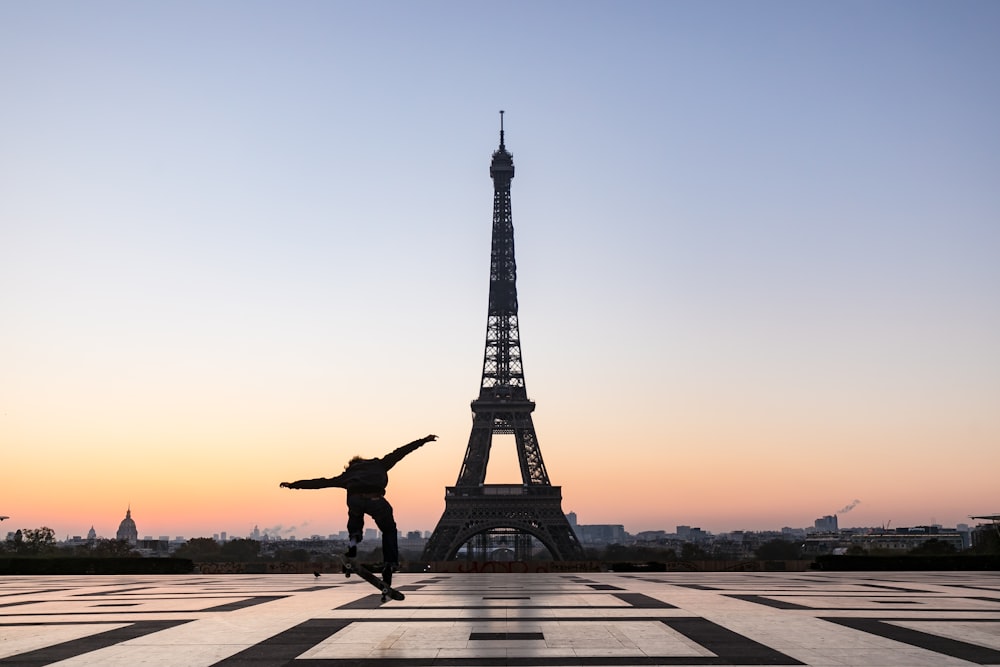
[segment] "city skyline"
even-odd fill
[[[262,527],[255,524],[246,532],[214,529],[206,533],[195,534],[189,531],[170,532],[136,530],[141,539],[163,539],[174,540],[211,537],[224,540],[240,538],[290,540],[307,540],[315,537],[345,539],[349,538],[346,527],[328,532],[314,532],[308,524],[287,526],[282,525]],[[817,517],[808,525],[790,525],[772,526],[752,529],[736,528],[713,530],[695,525],[680,524],[640,530],[630,530],[622,523],[593,524],[585,521],[581,522],[575,512],[569,511],[567,515],[572,526],[621,526],[625,533],[633,536],[648,533],[664,532],[670,535],[683,529],[703,531],[710,535],[723,535],[736,532],[751,532],[764,533],[790,530],[799,531],[816,530],[823,533],[832,519],[839,524],[839,518],[847,514],[861,502],[855,499],[852,503],[834,514]],[[979,525],[990,525],[983,517],[969,517],[951,526],[937,523],[904,526],[890,522],[879,525],[841,525],[838,529],[847,530],[879,529],[890,531],[900,528],[914,528],[932,526],[954,528],[963,526],[974,528]],[[98,539],[111,539],[120,528],[120,519],[117,527],[106,535],[92,524],[88,530],[75,534],[67,533],[62,535],[53,530],[56,540],[88,539],[92,536]],[[402,535],[416,532],[426,539],[433,531],[427,528],[397,526],[397,532]],[[380,531],[372,524],[365,524],[365,540],[371,541]],[[42,526],[9,528],[8,535],[21,528],[38,528]],[[127,509],[125,519],[131,518],[131,508]]]
[[[685,523],[716,532],[807,524],[861,498],[849,515],[856,525],[957,525],[971,515],[1000,511],[994,472],[1000,463],[1000,224],[1000,73],[1000,5],[990,2],[670,3],[514,5],[508,13],[477,5],[222,2],[143,5],[101,0],[84,5],[11,2],[0,5],[0,147],[0,441],[4,451],[3,528],[50,527],[60,536],[85,533],[96,517],[117,517],[128,504],[159,534],[295,525],[323,535],[344,529],[343,491],[287,492],[279,481],[335,475],[352,455],[377,456],[428,432],[440,439],[392,470],[389,494],[400,527],[433,528],[462,463],[482,362],[487,297],[492,189],[488,169],[503,108],[507,143],[518,169],[512,188],[524,370],[539,444],[564,508],[590,524],[623,523],[631,533]],[[518,481],[513,449],[494,444],[486,483]]]

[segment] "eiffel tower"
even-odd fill
[[[446,488],[444,512],[422,554],[425,561],[454,560],[464,547],[464,557],[470,560],[531,560],[536,541],[546,548],[554,560],[578,560],[583,558],[582,548],[561,507],[561,487],[551,485],[541,454],[531,416],[536,404],[527,397],[521,356],[510,187],[514,172],[513,158],[504,145],[503,114],[500,110],[500,145],[492,156],[490,175],[494,184],[494,195],[488,319],[482,377],[478,398],[472,401],[473,424],[465,457],[455,486]],[[522,484],[485,484],[486,472],[494,434],[514,435]]]

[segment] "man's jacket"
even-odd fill
[[[398,463],[401,459],[426,443],[425,439],[419,439],[402,446],[380,458],[358,460],[353,463],[341,474],[332,478],[320,478],[296,481],[289,484],[289,488],[296,489],[315,489],[333,487],[345,488],[349,495],[353,493],[368,493],[384,495],[388,481],[388,471]]]

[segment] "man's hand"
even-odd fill
[[[280,488],[292,488],[290,483],[288,482],[281,482],[279,485]]]
[[[426,442],[430,442],[435,441],[437,440],[437,436],[432,434],[433,435],[427,435],[422,439]]]

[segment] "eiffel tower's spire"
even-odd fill
[[[506,150],[503,122],[503,117],[504,111],[500,110],[500,143],[498,149],[493,153],[490,171],[491,178],[494,179],[495,189],[509,188],[510,182],[514,175],[513,156]],[[508,208],[509,206],[509,191],[508,193]]]

